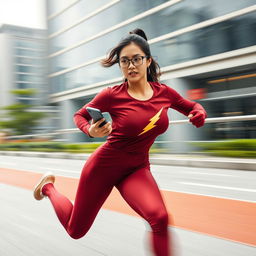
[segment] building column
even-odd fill
[[[165,140],[173,142],[168,143],[168,149],[173,153],[187,153],[192,152],[196,148],[185,141],[190,141],[203,140],[204,135],[203,134],[202,129],[203,128],[199,129],[192,125],[192,123],[186,124],[171,124],[166,132]],[[194,88],[193,85],[194,81],[190,79],[180,78],[175,78],[164,81],[164,83],[178,92],[182,97],[187,98],[187,90]],[[179,112],[171,108],[168,112],[169,121],[180,120],[189,120],[186,116]]]
[[[76,111],[80,108],[76,103],[74,100],[65,100],[60,102],[60,125],[61,125],[60,129],[65,129],[76,128],[76,126],[73,120],[73,116]],[[81,132],[77,133],[70,133],[64,134],[60,137],[64,140],[64,142],[70,143],[79,142],[83,142],[87,141],[87,135]]]

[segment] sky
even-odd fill
[[[47,28],[45,14],[45,0],[0,0],[0,25],[3,24],[9,24],[27,27],[45,29]]]

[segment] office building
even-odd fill
[[[30,111],[39,111],[48,113],[48,118],[54,111],[51,106],[47,106],[49,100],[48,97],[47,69],[46,60],[47,48],[46,37],[47,35],[46,30],[17,26],[6,24],[2,24],[0,27],[0,50],[1,54],[0,63],[0,68],[1,72],[0,79],[0,108],[10,105],[20,103],[32,105],[35,106]],[[54,123],[51,118],[43,120],[34,130],[34,133],[38,133],[48,131],[50,131],[55,128]],[[34,89],[37,93],[29,97],[28,95],[20,96],[16,96],[9,91],[16,89]]]

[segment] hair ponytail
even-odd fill
[[[144,31],[141,29],[137,28],[129,32],[129,34],[135,34],[140,36],[146,40],[147,41],[148,40],[146,35]]]

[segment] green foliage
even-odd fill
[[[30,111],[33,106],[33,105],[17,103],[15,104],[4,107],[5,113],[2,117],[3,118],[0,122],[0,128],[2,129],[6,129],[11,130],[12,133],[17,135],[28,134],[32,132],[34,128],[38,125],[39,120],[47,116],[45,115],[47,114],[40,112],[35,112]],[[36,90],[32,89],[17,89],[19,90],[14,90],[10,92],[17,95],[25,95],[30,96],[36,93]]]
[[[0,122],[0,126],[3,128],[10,129],[12,130],[14,134],[19,134],[17,135],[24,134],[28,134],[32,132],[35,126],[37,126],[39,120],[47,115],[44,114],[46,113],[38,112],[31,112],[25,111],[28,109],[24,109],[23,106],[18,107],[16,103],[15,107],[14,105],[8,107],[10,108],[7,115],[10,120]]]
[[[214,142],[205,142],[193,143],[193,145],[198,147],[204,151],[212,155],[220,156],[233,157],[251,157],[255,158],[256,156],[256,139],[237,139],[235,140],[218,141]]]
[[[35,89],[30,88],[28,89],[19,89],[11,90],[10,92],[15,95],[20,96],[31,96],[36,94],[37,92],[37,90]]]
[[[95,151],[102,143],[81,143],[77,144],[73,143],[72,144],[57,142],[53,142],[47,141],[45,142],[14,142],[4,143],[0,144],[0,150],[17,151],[57,152],[82,153],[91,153]],[[228,157],[251,158],[256,158],[256,140],[254,139],[249,140],[232,140],[213,142],[206,142],[194,143],[192,144],[200,148],[205,152],[211,155],[218,156]],[[166,153],[164,149],[158,148],[157,144],[152,146],[150,153]]]
[[[31,151],[52,152],[62,152],[81,153],[90,153],[92,152],[99,147],[102,143],[95,143],[75,144],[65,144],[58,142],[20,142],[18,143],[14,142],[10,142],[8,143],[4,143],[0,144],[0,150],[5,150],[9,151],[13,150],[16,151]]]
[[[94,151],[103,143],[86,143],[84,144],[63,144],[62,147],[62,151],[66,152],[77,153],[83,152],[88,153],[90,153]]]
[[[215,156],[228,157],[247,158],[256,158],[256,151],[247,151],[231,150],[209,150],[208,152],[213,155]]]
[[[87,143],[76,143],[78,144],[72,143],[72,144],[57,142],[45,141],[47,142],[15,142],[1,143],[0,146],[0,152],[1,150],[10,151],[27,151],[48,152],[59,152],[80,153],[91,153],[95,151],[99,146],[103,144],[103,142]],[[158,148],[156,145],[152,145],[154,146],[150,149],[150,153],[166,153],[166,151],[167,150]]]
[[[168,153],[168,150],[165,148],[160,148],[159,145],[155,144],[153,144],[150,149],[149,152],[150,154],[161,153]]]
[[[27,109],[31,108],[31,105],[23,104],[19,103],[21,104],[18,103],[16,104],[11,105],[4,107],[3,108],[3,109],[8,110],[12,113],[14,113],[26,110]]]

